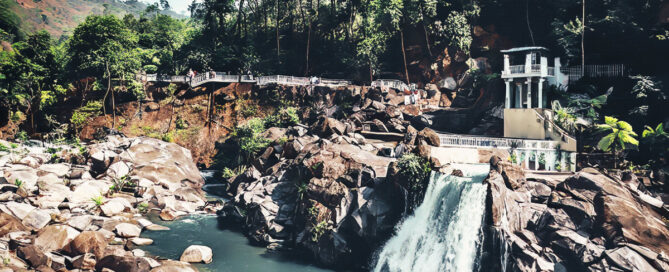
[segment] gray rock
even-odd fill
[[[196,263],[201,263],[199,262],[207,263],[211,263],[213,258],[213,254],[211,248],[206,246],[196,245],[191,245],[183,252],[179,260],[183,262]]]
[[[128,238],[137,237],[139,236],[141,232],[141,228],[140,228],[136,225],[128,223],[121,223],[115,226],[115,231],[117,235],[124,238]]]

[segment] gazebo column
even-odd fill
[[[539,163],[540,151],[535,151],[535,159],[534,170],[539,170]]]
[[[515,96],[515,108],[522,108],[522,84],[520,83],[516,83],[515,88],[516,95]]]
[[[524,162],[525,160],[525,165],[526,169],[530,169],[529,162],[529,160],[531,153],[529,150],[524,151],[525,153],[525,157]]]
[[[511,96],[510,98],[511,92],[510,87],[511,81],[507,79],[508,80],[505,80],[506,95],[505,102],[505,108],[511,108]]]
[[[544,78],[540,78],[539,80],[538,87],[538,108],[544,108],[543,93],[543,83],[545,79]]]
[[[561,172],[565,172],[569,170],[566,169],[565,158],[566,154],[567,156],[566,152],[561,152],[560,160],[560,164]]]
[[[528,109],[531,108],[532,108],[531,97],[532,90],[531,86],[532,80],[531,82],[531,78],[528,78],[526,82],[527,86],[527,90],[526,103]]]

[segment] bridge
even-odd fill
[[[265,86],[263,85],[273,84],[299,86],[307,86],[311,85],[335,87],[344,86],[349,86],[353,84],[350,80],[318,78],[316,82],[312,82],[311,78],[307,77],[300,77],[280,75],[262,76],[256,77],[252,75],[230,75],[220,72],[207,72],[196,76],[191,79],[187,76],[183,75],[168,75],[150,74],[141,76],[141,81],[152,82],[163,82],[188,84],[192,87],[197,87],[209,83],[250,83]]]

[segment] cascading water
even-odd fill
[[[470,164],[453,165],[464,173],[464,177],[459,177],[433,172],[422,204],[415,210],[414,214],[407,218],[398,226],[396,235],[389,240],[379,252],[373,271],[421,271],[425,272],[436,271],[473,271],[477,266],[477,258],[479,254],[483,235],[481,229],[484,218],[486,189],[482,182],[488,174],[489,168],[487,164],[476,165]]]

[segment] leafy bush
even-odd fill
[[[184,120],[182,118],[178,117],[176,118],[175,124],[177,129],[186,129],[188,126]]]
[[[101,112],[102,106],[102,101],[89,101],[86,105],[74,111],[70,119],[70,121],[74,126],[77,130],[83,127],[83,126],[90,117],[98,116]]]
[[[16,133],[14,137],[15,139],[20,141],[23,142],[27,141],[28,140],[28,136],[27,132],[23,131],[20,131]]]
[[[320,221],[319,223],[313,226],[311,234],[312,234],[312,242],[318,242],[318,241],[328,228],[328,225],[326,221]]]
[[[0,143],[0,152],[4,152],[9,151],[9,148],[6,146]]]
[[[404,178],[408,180],[412,190],[424,189],[424,184],[429,176],[431,169],[427,160],[412,153],[409,153],[404,155],[397,161],[397,165],[399,170],[398,173]]]
[[[233,169],[226,167],[223,168],[222,178],[227,179],[229,179],[241,174],[246,171],[247,168],[244,164]]]
[[[288,108],[283,108],[279,110],[275,113],[264,118],[265,126],[266,128],[273,127],[286,127],[298,124],[301,121],[297,113],[297,108],[293,107],[286,107]]]
[[[265,122],[261,119],[257,118],[253,118],[244,125],[236,127],[232,134],[232,136],[238,144],[241,153],[247,160],[260,151],[264,149],[269,145],[270,141],[260,135],[265,130]]]
[[[427,160],[421,157],[411,153],[402,156],[397,162],[397,164],[399,179],[406,181],[407,190],[409,191],[408,200],[410,209],[417,207],[417,205],[421,203],[426,190],[431,169]]]

